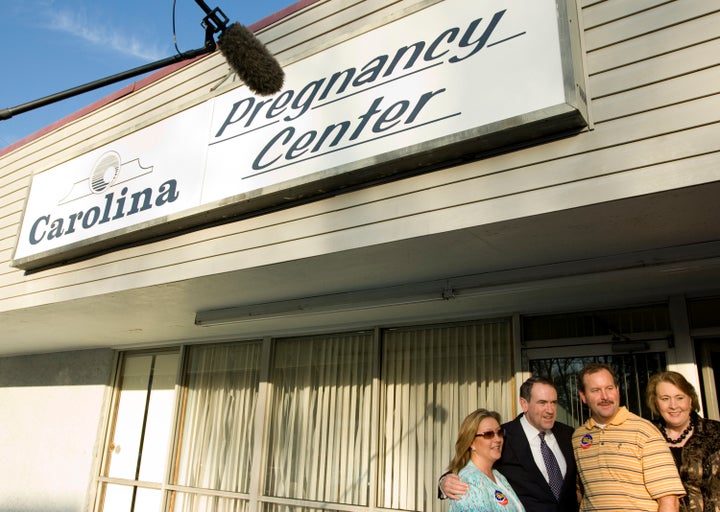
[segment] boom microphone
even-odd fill
[[[217,47],[213,36],[219,32],[218,42],[222,53],[233,70],[255,94],[265,96],[275,94],[281,90],[284,82],[284,72],[278,63],[261,42],[246,28],[237,22],[227,26],[228,18],[219,8],[210,9],[204,0],[194,0],[206,14],[202,24],[205,29],[205,45],[201,48],[184,52],[129,70],[10,108],[0,109],[0,121],[10,119],[14,115],[25,112],[109,85],[183,61],[213,52]]]
[[[244,26],[236,22],[227,27],[218,37],[218,42],[222,53],[230,66],[253,93],[263,96],[275,94],[281,90],[284,82],[284,73],[280,65],[261,42],[255,37],[253,33]]]

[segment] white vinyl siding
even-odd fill
[[[139,123],[181,107],[184,100],[213,85],[224,76],[225,67],[218,55],[202,60],[139,91],[129,97],[2,157],[0,184],[0,254],[5,262],[0,269],[0,312],[164,283],[205,275],[210,267],[217,273],[305,257],[467,227],[717,180],[717,145],[720,135],[716,114],[720,109],[717,27],[720,21],[717,2],[703,0],[664,2],[607,1],[581,3],[590,110],[595,129],[568,138],[455,168],[452,173],[436,172],[283,211],[188,234],[45,271],[40,275],[27,275],[8,266],[31,171],[39,171],[72,157],[76,153],[126,133]],[[345,38],[345,31],[364,30],[427,3],[378,1],[350,2],[318,2],[258,33],[280,60],[289,62],[317,47]]]
[[[699,263],[716,256],[717,215],[706,216],[704,238],[696,237],[682,216],[671,218],[675,207],[687,207],[685,191],[698,189],[697,197],[714,206],[720,170],[720,3],[716,0],[578,0],[591,127],[581,133],[457,166],[329,197],[302,205],[122,249],[28,274],[10,265],[33,172],[37,174],[237,86],[230,80],[211,91],[227,75],[227,65],[219,53],[199,60],[24,145],[0,155],[0,323],[3,327],[2,355],[15,355],[4,368],[26,368],[14,361],[33,351],[46,353],[48,359],[75,359],[75,355],[55,356],[59,351],[104,347],[109,351],[255,338],[255,334],[197,329],[192,320],[198,310],[295,299],[473,275],[487,278],[487,296],[472,302],[473,312],[453,310],[453,301],[443,301],[391,322],[376,318],[392,308],[350,313],[329,327],[316,317],[289,330],[277,320],[283,336],[525,313],[535,307],[556,310],[614,305],[629,299],[618,279],[576,305],[562,277],[545,279],[549,286],[529,296],[535,302],[499,293],[492,285],[520,268],[522,278],[542,264],[542,270],[574,271],[576,264],[642,252],[639,264],[654,263],[656,252],[693,245]],[[80,484],[73,494],[81,502],[89,482],[106,468],[87,469],[90,453],[102,452],[102,440],[93,438],[96,418],[106,416],[98,381],[86,389],[75,385],[70,393],[56,384],[66,374],[58,369],[16,389],[10,379],[0,398],[17,402],[10,410],[26,441],[6,443],[10,461],[22,461],[39,476],[31,485],[12,485],[12,490],[53,500],[72,487],[58,474],[70,466]],[[432,0],[307,0],[304,8],[257,33],[284,65],[431,4]],[[134,496],[136,505],[156,503],[162,493],[173,494],[172,511],[215,508],[247,512],[251,502],[266,512],[331,510],[310,500],[261,495],[262,486],[243,483],[212,491],[145,481]],[[368,508],[394,503],[393,487],[416,475],[408,501],[423,510],[442,506],[430,497],[432,481],[447,462],[454,427],[448,422],[434,438],[444,440],[423,468],[389,475],[389,489],[371,488]],[[660,229],[649,233],[631,225],[614,207],[623,200],[666,191],[657,209],[669,211]],[[573,237],[582,226],[571,221],[576,207],[598,215],[595,247],[574,247]],[[682,361],[682,371],[695,369],[690,333],[675,333],[676,349],[668,349],[667,362]],[[443,242],[452,259],[430,267],[422,250],[429,238]],[[41,418],[57,417],[52,437],[23,400],[43,394],[47,411]],[[97,489],[117,497],[117,505],[133,499],[132,486],[118,477]],[[535,246],[547,231],[557,236],[546,260],[532,259]],[[254,443],[252,478],[264,479],[268,469],[259,463],[269,447]],[[500,223],[528,229],[504,234],[498,257],[493,237],[483,237]],[[65,436],[77,440],[77,450],[57,450],[48,439]],[[84,406],[75,419],[54,412],[79,398]],[[667,300],[667,287],[645,288],[642,300]],[[302,265],[330,261],[332,278],[326,279],[321,268],[306,272]],[[268,400],[268,375],[260,375],[258,401]],[[371,468],[370,482],[377,483],[393,464]],[[579,284],[606,283],[604,273],[588,273]],[[379,368],[373,375],[373,401],[381,403]],[[229,282],[236,283],[231,300],[215,293]],[[702,293],[717,294],[717,279],[708,279]],[[409,394],[400,399],[403,408],[420,410]],[[380,446],[380,411],[376,415],[374,446]],[[253,436],[264,427],[266,418],[255,416]],[[341,503],[334,508],[347,512],[360,505]],[[142,320],[140,330],[128,315],[128,308]],[[270,368],[269,350],[263,353],[262,368]],[[425,436],[438,424],[425,421]],[[180,456],[169,465],[192,463]],[[509,393],[506,411],[516,412]],[[85,421],[84,430],[74,425],[78,417]],[[698,218],[707,205],[697,201]],[[382,457],[402,457],[390,451]],[[626,237],[613,236],[624,228]]]

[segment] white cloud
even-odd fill
[[[147,61],[154,61],[165,57],[167,53],[155,46],[140,40],[134,35],[121,32],[114,28],[110,24],[95,20],[89,20],[84,13],[65,10],[52,10],[48,13],[50,17],[48,28],[72,35],[96,46],[102,47],[122,54],[132,56]]]

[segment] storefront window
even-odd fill
[[[184,486],[236,492],[248,492],[250,483],[250,470],[255,439],[254,422],[257,406],[261,342],[243,343],[193,347],[189,349],[185,383],[186,395],[184,402],[182,428],[179,434],[179,460],[177,466],[177,483]]]
[[[351,335],[329,336],[282,340],[277,342],[275,349],[275,360],[271,371],[272,399],[267,464],[266,495],[326,502],[367,505],[370,464],[370,443],[372,402],[371,397],[373,349],[372,332]]]
[[[190,493],[175,492],[172,496],[172,508],[168,509],[174,512],[183,512],[187,511],[200,512],[246,512],[250,509],[248,501],[231,498]],[[161,509],[147,509],[150,510],[163,510]]]
[[[381,428],[381,461],[379,470],[378,507],[408,510],[439,510],[441,504],[437,498],[437,478],[450,462],[460,424],[467,414],[481,407],[498,411],[503,419],[510,419],[514,391],[512,385],[512,347],[509,321],[490,322],[422,328],[396,329],[386,331],[383,341],[382,374],[383,390]]]
[[[510,320],[480,322],[192,346],[173,352],[125,354],[121,365],[114,420],[108,442],[107,473],[100,477],[99,511],[245,512],[250,509],[283,512],[342,509],[346,512],[358,512],[372,508],[437,512],[445,506],[436,497],[437,479],[450,460],[460,421],[478,406],[497,410],[505,419],[510,417],[514,395]]]

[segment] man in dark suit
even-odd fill
[[[576,467],[571,442],[574,428],[556,421],[557,411],[557,391],[552,381],[543,377],[531,377],[522,384],[520,391],[520,403],[523,413],[513,420],[501,425],[505,430],[505,439],[501,458],[494,466],[506,477],[528,512],[576,512],[578,508],[578,498],[576,490]],[[467,491],[468,486],[453,473],[442,476],[439,484],[441,493],[451,499],[456,499]],[[558,474],[554,492],[552,473]],[[552,453],[551,457],[547,451],[543,454],[547,447]],[[554,458],[554,462],[545,461],[549,458]]]

